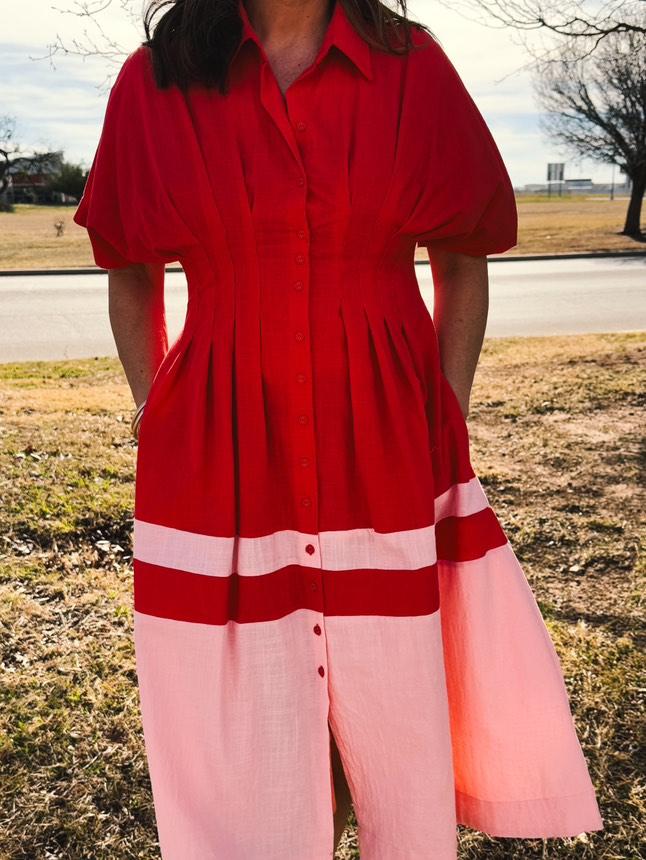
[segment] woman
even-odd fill
[[[331,857],[354,801],[362,860],[447,860],[456,856],[456,822],[502,837],[554,837],[603,828],[595,795],[573,723],[559,661],[523,572],[471,466],[466,416],[487,314],[487,255],[515,246],[517,221],[513,189],[495,142],[454,67],[430,32],[374,0],[181,0],[151,5],[146,18],[148,42],[127,57],[111,92],[97,153],[75,219],[88,229],[97,264],[109,270],[110,313],[118,349],[135,400],[138,438],[134,534],[134,630],[142,719],[163,860],[320,860]],[[168,350],[163,307],[164,264],[180,260],[188,278],[189,302],[183,332]],[[436,292],[434,320],[422,301],[413,267],[417,243],[429,249]]]

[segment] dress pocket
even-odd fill
[[[147,426],[148,418],[157,388],[158,381],[166,364],[168,351],[158,366],[154,375],[145,400],[145,404],[141,415],[137,440],[138,444],[141,442],[143,428]]]

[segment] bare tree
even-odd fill
[[[619,165],[632,181],[632,191],[622,234],[643,240],[640,228],[641,207],[646,187],[646,35],[631,30],[608,37],[591,56],[573,59],[563,46],[560,58],[546,61],[534,82],[534,90],[545,112],[539,121],[547,134],[577,154],[598,162]]]
[[[526,32],[545,31],[562,39],[575,39],[587,42],[587,50],[593,49],[608,36],[629,32],[646,34],[646,0],[610,0],[603,2],[596,0],[451,0],[445,4],[455,10],[466,12],[472,11],[485,13],[486,20],[482,22]]]
[[[127,47],[120,44],[110,32],[110,21],[116,14],[129,19],[135,30],[141,30],[143,0],[74,0],[58,10],[65,16],[75,19],[76,23],[81,25],[82,30],[78,36],[66,39],[57,33],[53,42],[47,45],[47,56],[53,64],[57,55],[74,55],[82,57],[99,57],[117,67],[122,63],[133,46]]]

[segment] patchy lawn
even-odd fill
[[[131,528],[135,447],[128,434],[132,401],[117,359],[0,365],[0,539],[0,642],[3,682],[0,692],[0,856],[5,860],[157,860],[154,815],[140,725],[132,635],[131,568]],[[637,492],[643,478],[639,447],[640,392],[644,390],[644,338],[639,333],[539,338],[487,339],[476,379],[469,422],[473,463],[534,589],[562,662],[578,730],[599,798],[606,831],[568,840],[506,840],[460,828],[460,858],[587,858],[601,860],[638,857],[646,815],[636,754],[641,720],[639,689],[643,684],[643,553],[639,561],[643,503]],[[337,860],[357,860],[356,835],[352,818]]]

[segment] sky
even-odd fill
[[[73,0],[2,0],[4,21],[12,21],[0,39],[0,115],[10,115],[16,119],[16,140],[25,148],[64,150],[67,161],[90,164],[98,140],[109,87],[124,56],[140,42],[144,29],[123,11],[119,0],[113,0],[110,10],[102,16],[104,31],[120,50],[112,61],[61,54],[49,59],[49,46],[59,37],[67,46],[95,35],[83,20],[60,10],[74,8]],[[598,182],[610,181],[612,166],[588,161],[577,161],[544,136],[538,126],[539,110],[534,98],[528,73],[523,69],[529,59],[516,32],[469,18],[437,0],[408,0],[408,16],[429,26],[448,54],[491,128],[515,187],[545,180],[547,161],[565,161],[565,179],[589,177]],[[133,9],[143,8],[143,0],[134,0]],[[622,178],[616,170],[615,180]]]

